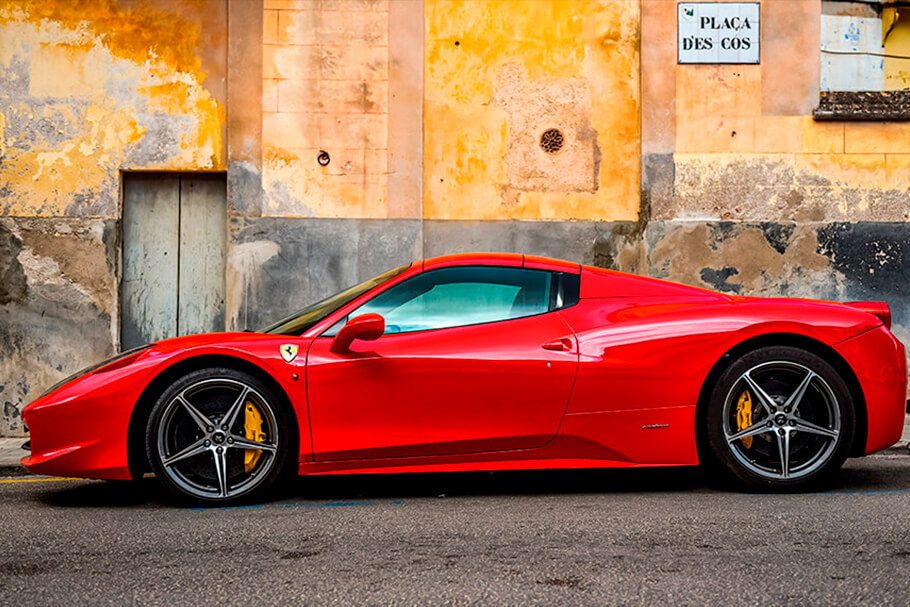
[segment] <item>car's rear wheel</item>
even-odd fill
[[[249,374],[226,368],[207,368],[186,374],[163,392],[152,409],[146,430],[146,449],[153,471],[164,487],[183,501],[216,505],[226,504],[261,496],[279,476],[286,460],[291,436],[287,415],[280,401],[264,383]]]
[[[854,435],[855,413],[852,398],[844,381],[830,364],[815,354],[797,348],[780,346],[763,348],[744,355],[729,366],[715,384],[706,413],[709,456],[728,477],[749,488],[771,490],[800,489],[823,481],[840,468],[847,456]]]

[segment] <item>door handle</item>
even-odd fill
[[[541,347],[546,350],[557,351],[571,351],[573,347],[573,343],[570,338],[564,337],[564,338],[552,340],[544,343]]]

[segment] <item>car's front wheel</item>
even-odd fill
[[[180,378],[158,398],[149,417],[146,434],[146,451],[153,470],[163,486],[183,501],[205,504],[222,505],[259,496],[270,487],[280,474],[286,460],[291,436],[287,415],[280,401],[266,385],[254,376],[233,369],[221,368],[207,368],[192,372]]]
[[[844,380],[828,362],[814,354],[798,348],[780,346],[762,348],[749,353],[734,361],[722,374],[715,385],[705,415],[709,455],[722,471],[732,479],[750,488],[771,490],[798,489],[823,481],[838,469],[846,458],[854,435],[855,417],[853,401]]]

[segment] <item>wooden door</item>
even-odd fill
[[[172,336],[224,330],[224,266],[226,231],[226,184],[224,174],[156,173],[125,173],[123,187],[123,274],[121,289],[121,348],[126,349]]]

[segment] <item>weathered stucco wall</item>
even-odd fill
[[[0,434],[21,434],[24,430],[20,418],[21,407],[49,386],[92,361],[100,360],[113,353],[110,329],[118,289],[115,274],[119,251],[117,221],[106,219],[71,218],[46,219],[0,217],[0,404]]]
[[[910,277],[906,248],[910,232],[910,123],[871,121],[816,121],[811,116],[819,101],[821,3],[817,0],[762,1],[761,6],[762,33],[760,65],[676,65],[676,14],[659,0],[642,0],[642,160],[644,179],[642,199],[650,218],[639,255],[649,273],[659,277],[746,295],[779,295],[836,299],[885,299],[893,308],[896,333],[906,342],[910,337],[910,303],[904,286]]]
[[[3,193],[0,214],[16,216],[74,216],[117,217],[119,201],[119,170],[154,169],[223,169],[223,89],[224,57],[211,49],[224,46],[224,2],[179,3],[174,1],[120,3],[110,0],[60,2],[48,0],[0,1],[0,79],[4,84],[0,93],[0,181]]]
[[[758,65],[675,65],[676,15],[654,2],[645,2],[643,29],[646,33],[643,70],[649,83],[659,79],[662,88],[645,91],[646,118],[672,104],[673,120],[643,120],[644,142],[660,141],[659,153],[674,153],[673,195],[652,200],[651,218],[661,220],[684,219],[761,221],[905,221],[910,219],[906,200],[910,185],[910,123],[820,122],[810,117],[818,101],[818,72],[820,3],[812,0],[762,3],[762,63]]]
[[[419,133],[401,119],[405,115],[411,124],[419,115],[419,87],[422,64],[408,59],[419,55],[421,46],[422,7],[419,2],[390,3],[386,0],[366,0],[354,2],[265,1],[263,19],[262,124],[263,183],[264,197],[260,214],[274,216],[371,218],[416,217],[419,206],[415,178],[419,165]],[[402,137],[389,137],[391,127]]]
[[[0,434],[22,432],[19,409],[55,381],[114,352],[119,339],[120,170],[224,170],[226,160],[223,143],[225,126],[226,4],[225,0],[66,0],[0,0],[0,287]]]
[[[385,0],[322,2],[266,0],[263,27],[263,214],[275,216],[459,219],[636,219],[638,211],[638,61],[638,0],[505,2],[389,2]],[[548,154],[538,145],[542,131],[559,128],[563,136],[562,150]],[[423,112],[423,151],[418,128]]]
[[[639,4],[637,0],[601,2],[583,0],[527,2],[487,0],[467,3],[447,0],[426,0],[424,214],[428,219],[569,219],[634,220],[638,217],[639,166]],[[539,145],[543,132],[557,128],[563,135],[563,149],[550,154]]]

